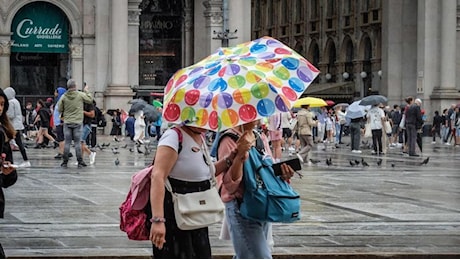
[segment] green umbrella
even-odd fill
[[[163,105],[160,101],[156,100],[153,100],[152,103],[153,106],[157,108],[164,106]]]

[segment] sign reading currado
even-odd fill
[[[20,9],[13,20],[12,27],[12,39],[14,43],[12,47],[12,52],[24,52],[47,53],[68,53],[68,20],[64,13],[57,7],[51,4],[44,2],[35,2],[27,5]]]

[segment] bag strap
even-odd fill
[[[211,187],[215,187],[217,185],[217,181],[215,177],[215,169],[213,172],[213,168],[214,166],[210,157],[209,158],[209,153],[207,148],[206,143],[202,135],[200,137],[202,140],[202,145],[201,149],[203,149],[203,154],[205,157],[207,162],[209,162],[209,168],[211,173],[211,177],[210,181],[211,183]],[[170,183],[169,178],[166,178],[165,185],[166,189],[174,196],[176,194],[172,191],[172,187]],[[180,146],[182,146],[181,142],[182,140],[182,132],[180,135]],[[175,129],[180,132],[180,130],[176,128],[173,129]]]

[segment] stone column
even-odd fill
[[[10,63],[11,47],[13,43],[10,39],[9,41],[10,36],[7,36],[8,39],[4,39],[0,40],[0,87],[3,89],[10,86],[11,85],[10,78]]]
[[[111,54],[112,61],[111,68],[112,70],[111,85],[116,86],[127,86],[128,84],[128,14],[128,4],[126,0],[111,0],[112,8],[111,17],[112,27],[111,37],[112,41],[111,43],[112,47]]]
[[[243,0],[227,0],[229,9],[229,17],[228,28],[230,32],[238,31],[233,35],[237,38],[229,40],[229,46],[234,46],[240,43],[247,42],[251,40],[251,26],[247,26],[251,24],[251,1]]]
[[[128,83],[130,86],[139,85],[139,25],[140,23],[139,16],[142,10],[138,8],[142,0],[129,0],[128,5],[128,67]]]
[[[438,2],[441,6],[442,15],[441,18],[441,45],[440,74],[440,86],[434,88],[431,97],[435,109],[438,108],[440,109],[447,108],[453,103],[458,103],[458,99],[460,99],[460,94],[456,88],[456,47],[457,43],[456,36],[457,14],[457,0],[444,0]]]
[[[205,19],[206,37],[209,41],[206,47],[207,49],[207,55],[208,55],[216,51],[221,45],[221,39],[212,39],[217,37],[217,34],[214,34],[214,32],[222,32],[223,19],[222,12],[222,1],[216,0],[210,0],[208,1],[204,1],[203,4],[206,8],[204,14]]]
[[[132,98],[133,94],[128,82],[128,52],[129,48],[128,43],[128,1],[124,0],[112,0],[111,3],[111,52],[111,80],[105,92],[105,107],[108,109],[123,109],[127,111],[129,106],[127,102]],[[138,44],[138,39],[136,39],[136,44]]]
[[[72,37],[72,41],[70,45],[69,45],[71,57],[71,76],[77,83],[77,88],[81,89],[83,86],[83,43],[81,38],[79,37]]]
[[[193,31],[194,33],[193,22],[193,1],[191,0],[186,0],[185,2],[184,11],[185,15],[184,28],[185,39],[183,45],[185,46],[183,53],[183,61],[184,67],[188,66],[192,64],[193,64],[194,48],[194,42],[193,40],[194,36]]]
[[[95,35],[97,35],[95,38],[95,43],[96,67],[95,65],[96,74],[95,72],[96,81],[94,85],[95,93],[94,97],[96,100],[98,107],[102,109],[107,109],[104,98],[104,95],[107,87],[110,82],[109,74],[110,68],[109,69],[110,55],[110,48],[108,48],[110,41],[110,0],[99,0],[95,2],[96,6],[95,27]]]

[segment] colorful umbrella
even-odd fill
[[[320,98],[310,97],[303,97],[305,98],[301,98],[294,102],[294,107],[300,107],[303,105],[310,105],[310,107],[321,107],[328,106],[328,104],[324,100]]]
[[[189,125],[216,131],[220,131],[266,117],[278,112],[287,112],[320,72],[303,57],[277,40],[269,37],[264,37],[253,41],[241,44],[235,47],[223,48],[201,61],[189,67],[180,70],[173,75],[166,85],[164,102],[163,119],[171,123],[190,122]]]

